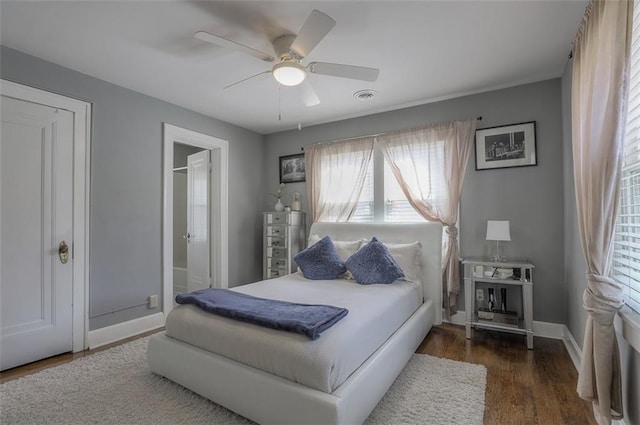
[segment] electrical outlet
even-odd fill
[[[157,295],[152,295],[148,297],[148,308],[157,308],[159,304],[159,296]]]

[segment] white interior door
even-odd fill
[[[72,295],[73,275],[72,271],[73,203],[73,114],[67,111],[3,96],[1,97],[0,192],[0,369],[3,370],[64,352],[73,351]],[[63,241],[67,248],[68,262],[64,265],[58,248]]]
[[[206,149],[187,157],[187,227],[188,231],[187,238],[187,288],[188,292],[210,287],[209,270],[209,223],[210,151]]]

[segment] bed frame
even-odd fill
[[[164,332],[151,336],[148,348],[148,361],[151,370],[245,417],[262,424],[362,424],[392,384],[433,325],[441,323],[442,278],[441,267],[442,239],[442,226],[436,223],[414,224],[348,223],[316,223],[311,226],[311,234],[328,235],[336,240],[353,240],[363,237],[370,239],[374,235],[384,242],[410,242],[418,240],[422,243],[422,266],[421,274],[426,302],[364,363],[343,383],[331,394],[307,387],[240,363],[166,336]]]

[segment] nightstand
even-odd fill
[[[466,329],[466,338],[471,340],[471,328],[475,327],[526,335],[527,349],[533,349],[533,299],[532,294],[534,265],[527,259],[507,259],[498,261],[482,257],[470,257],[463,259],[464,270]],[[522,314],[512,312],[513,308],[506,304],[505,294],[514,288],[519,290],[522,303]],[[477,305],[477,287],[483,290],[481,306]]]

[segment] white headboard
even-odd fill
[[[384,242],[402,242],[407,243],[418,241],[422,243],[422,263],[421,274],[425,299],[434,300],[435,324],[442,324],[442,225],[438,223],[338,223],[318,222],[312,224],[310,234],[317,234],[322,237],[327,235],[336,240],[355,240],[363,237],[369,239],[374,236]]]

